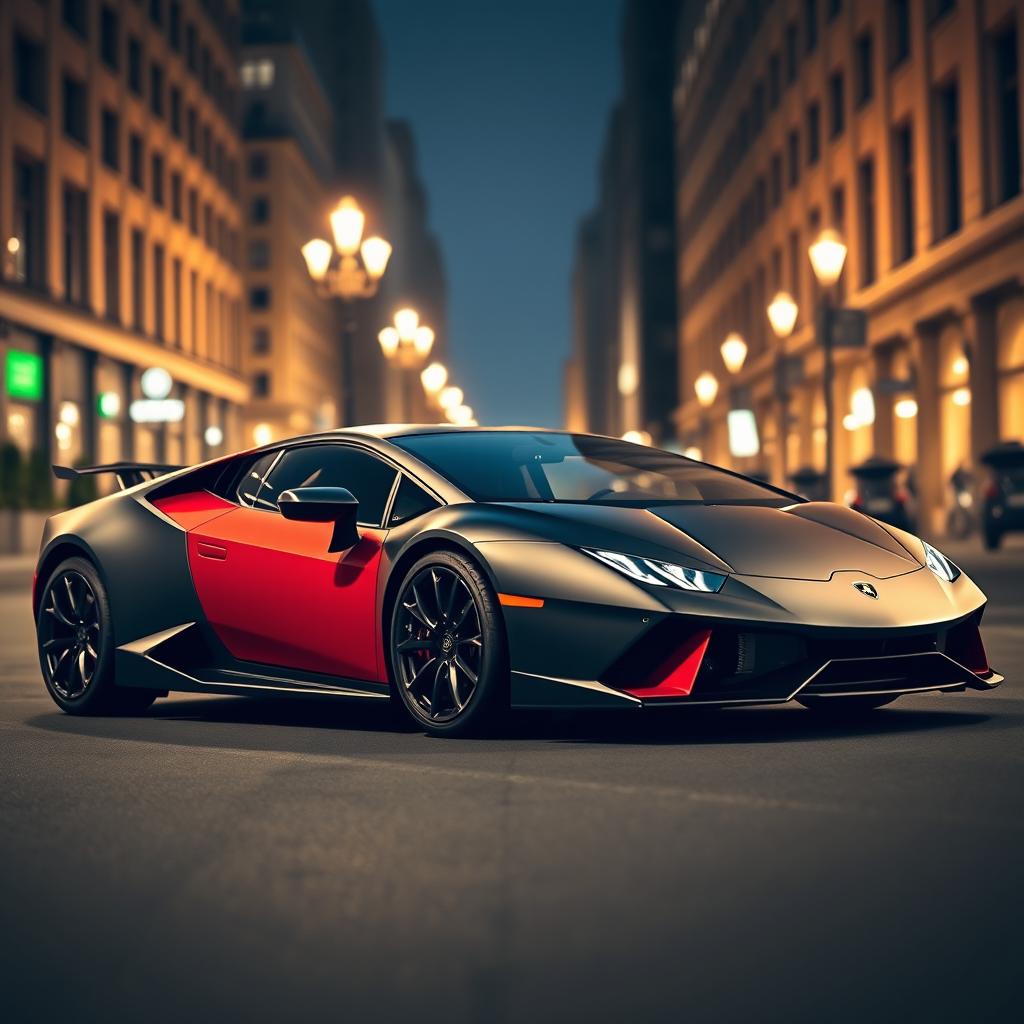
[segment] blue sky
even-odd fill
[[[443,244],[449,284],[449,357],[454,381],[463,387],[481,422],[561,426],[563,366],[570,338],[570,272],[576,223],[595,198],[598,160],[607,115],[620,87],[618,42],[621,0],[374,0],[386,54],[387,107],[391,115],[408,118],[414,126],[422,173],[430,199],[431,221]]]

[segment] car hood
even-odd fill
[[[757,506],[674,504],[640,508],[593,504],[506,504],[532,518],[533,532],[582,547],[600,547],[664,560],[677,559],[688,565],[741,575],[806,580],[829,580],[835,571],[854,570],[879,580],[894,577],[921,568],[921,561],[875,520],[844,506],[823,502],[804,502],[781,508]],[[547,521],[547,530],[537,520]]]

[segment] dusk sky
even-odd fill
[[[595,200],[599,151],[609,110],[618,93],[620,0],[491,0],[374,0],[386,54],[388,111],[412,121],[430,204],[430,220],[443,245],[449,285],[449,360],[454,377],[483,424],[516,423],[557,426],[562,424],[562,375],[570,337],[570,272],[576,223]]]

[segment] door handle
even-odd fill
[[[200,556],[210,559],[224,561],[227,557],[227,548],[222,546],[199,541],[197,545],[197,551]]]

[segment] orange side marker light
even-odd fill
[[[498,598],[501,605],[513,607],[536,608],[542,608],[545,603],[543,599],[532,597],[499,593]]]

